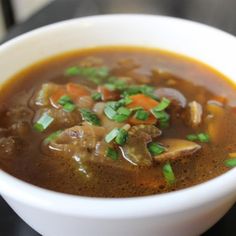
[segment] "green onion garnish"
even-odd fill
[[[62,106],[66,104],[67,103],[73,103],[73,102],[70,96],[66,95],[63,96],[59,98],[61,99],[58,100],[58,104],[62,105]]]
[[[63,110],[67,112],[71,112],[75,110],[76,106],[73,102],[70,96],[66,95],[63,95],[58,101],[59,104],[63,106]]]
[[[101,121],[100,120],[95,113],[90,110],[85,108],[82,108],[80,109],[81,115],[83,119],[84,120],[93,125],[101,126],[99,125],[101,125]]]
[[[75,110],[76,106],[75,104],[69,102],[64,105],[63,106],[63,110],[67,112],[71,112]]]
[[[155,108],[153,109],[151,109],[151,113],[158,119],[159,124],[161,128],[167,128],[169,125],[170,115],[164,111],[156,111]]]
[[[157,98],[154,94],[154,90],[155,88],[151,86],[145,85],[132,85],[128,87],[127,87],[123,93],[125,95],[133,95],[141,93],[151,97],[155,99],[157,99]]]
[[[209,135],[205,133],[200,133],[196,136],[198,136],[198,140],[201,142],[202,142],[206,143],[210,141]]]
[[[108,102],[105,104],[111,107],[115,110],[116,110],[122,105],[118,102],[120,101],[112,101]]]
[[[115,149],[108,147],[106,151],[106,156],[112,159],[113,160],[118,160],[118,153]]]
[[[124,129],[120,128],[122,129],[119,129],[118,135],[116,136],[115,140],[117,144],[122,146],[123,145],[127,142],[128,136],[128,131]]]
[[[127,120],[129,116],[122,114],[116,114],[113,118],[114,121],[121,123]]]
[[[190,141],[197,141],[201,142],[206,143],[210,141],[210,138],[208,134],[204,133],[200,133],[198,134],[190,134],[186,136],[186,140],[187,139]]]
[[[155,111],[155,107],[154,109],[151,109],[152,114],[160,121],[169,121],[170,117],[169,114],[164,111]]]
[[[143,107],[139,106],[136,107],[132,108],[129,109],[133,112],[134,111],[140,110],[143,110]]]
[[[54,118],[53,118],[49,115],[47,113],[43,113],[43,114],[39,119],[34,125],[35,126],[33,126],[36,131],[41,132],[42,132],[47,129],[52,122],[53,122]]]
[[[107,83],[103,85],[109,90],[112,91],[116,90],[116,86],[115,85],[110,83]]]
[[[94,92],[91,96],[94,101],[98,101],[101,100],[102,96],[101,93],[97,92]]]
[[[90,80],[97,84],[100,84],[104,78],[106,78],[109,74],[109,69],[106,67],[88,67],[72,66],[74,67],[67,68],[65,72],[65,75],[70,76],[77,76],[79,75],[87,77]]]
[[[121,105],[127,105],[131,103],[132,101],[132,100],[129,96],[125,96],[125,97],[119,100],[118,103]]]
[[[47,144],[54,140],[55,139],[61,134],[62,130],[57,130],[59,131],[56,131],[51,134],[46,138],[44,139],[44,143]]]
[[[131,110],[125,107],[121,107],[119,108],[118,108],[117,112],[118,114],[122,114],[128,116],[131,114]]]
[[[114,128],[113,130],[108,133],[105,137],[105,141],[108,143],[109,143],[118,135],[119,131],[119,129],[118,128]]]
[[[137,110],[135,114],[135,118],[139,120],[143,120],[144,121],[148,119],[149,115],[150,114],[146,111],[142,109],[138,110]]]
[[[113,119],[117,114],[116,110],[111,106],[108,104],[107,103],[104,109],[104,111],[105,115],[110,119]]]
[[[123,90],[127,88],[127,83],[125,81],[113,76],[113,77],[108,78],[108,83],[104,85],[106,86],[107,85],[109,86],[107,87],[112,86],[109,88],[112,88],[112,90]]]
[[[231,158],[224,161],[225,166],[232,168],[232,167],[236,167],[236,158]]]
[[[148,149],[150,153],[154,156],[158,155],[166,151],[166,149],[162,146],[156,143],[153,142],[148,144]]]
[[[170,104],[170,100],[164,97],[165,98],[162,98],[161,102],[154,108],[153,108],[155,111],[156,112],[162,111],[166,109]]]
[[[186,136],[186,139],[190,141],[198,141],[198,136],[194,134],[190,134]]]
[[[75,76],[79,74],[80,72],[80,68],[79,68],[75,66],[72,67],[68,68],[67,68],[65,72],[66,75],[71,76]]]
[[[116,102],[114,101],[113,101],[106,103],[106,105],[104,109],[104,112],[105,114],[108,118],[117,122],[122,122],[128,119],[129,115],[131,114],[131,110],[123,106],[125,102],[125,100],[120,100]]]
[[[96,74],[96,76],[98,76],[102,78],[107,77],[109,75],[109,71],[108,67],[102,66],[104,67],[101,67],[95,68]]]
[[[170,164],[171,163],[166,163],[163,167],[163,174],[167,183],[170,185],[174,184],[176,180],[175,177],[173,170]]]

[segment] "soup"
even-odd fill
[[[236,95],[234,85],[220,73],[205,65],[192,59],[161,50],[126,47],[104,47],[71,52],[50,58],[29,67],[19,73],[2,86],[0,96],[0,168],[18,178],[41,187],[60,192],[84,196],[101,197],[128,197],[149,195],[173,191],[199,184],[224,173],[236,165]]]

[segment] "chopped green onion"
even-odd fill
[[[148,144],[148,149],[150,153],[154,156],[158,155],[166,151],[166,148],[156,143],[153,142]]]
[[[120,101],[109,101],[111,102],[107,102],[106,105],[111,107],[115,110],[116,110],[122,105],[118,102]]]
[[[154,92],[154,87],[146,85],[132,85],[128,87],[127,87],[124,92],[125,95],[133,95],[141,93],[151,97],[155,99],[156,99],[156,98],[153,92]]]
[[[122,114],[116,114],[113,118],[114,121],[121,123],[127,120],[129,116]]]
[[[112,159],[113,160],[118,160],[118,153],[115,149],[108,147],[106,151],[106,156]]]
[[[224,161],[225,166],[232,168],[232,167],[236,167],[236,158],[231,158]]]
[[[208,134],[204,133],[200,133],[198,134],[190,134],[186,136],[186,140],[187,139],[190,141],[197,141],[201,142],[206,143],[210,141],[210,138]]]
[[[97,125],[97,126],[101,125],[101,121],[100,120],[95,113],[90,110],[85,108],[81,108],[80,111],[83,119],[93,125]]]
[[[91,95],[91,96],[94,101],[98,101],[101,100],[102,96],[101,93],[97,92],[96,92]]]
[[[52,122],[53,122],[54,118],[53,118],[49,115],[47,113],[43,113],[43,114],[39,119],[34,125],[35,126],[33,126],[36,131],[41,132],[42,132],[47,129]]]
[[[170,104],[170,100],[164,97],[165,98],[162,98],[161,102],[154,108],[153,108],[155,111],[156,112],[162,111],[166,109]]]
[[[76,76],[80,75],[88,77],[88,79],[92,81],[97,84],[99,84],[103,81],[100,80],[106,78],[109,74],[109,69],[106,67],[88,67],[72,66],[74,67],[67,68],[65,72],[66,75],[71,76]]]
[[[108,67],[98,67],[100,68],[95,68],[96,70],[96,75],[103,78],[108,76],[109,75],[109,71]]]
[[[75,104],[69,102],[63,105],[63,110],[67,112],[71,112],[75,110],[76,106]]]
[[[118,108],[117,112],[118,114],[122,114],[128,116],[131,114],[131,110],[125,107],[121,107],[119,108]]]
[[[198,136],[198,140],[201,142],[202,142],[206,143],[210,141],[209,135],[205,133],[200,133],[196,136]]]
[[[186,136],[186,139],[190,141],[198,141],[198,136],[194,134],[190,134]]]
[[[70,96],[66,95],[63,95],[58,101],[59,104],[63,106],[63,110],[67,112],[73,112],[71,111],[75,110],[76,106],[73,102]]]
[[[131,103],[132,101],[132,100],[129,96],[125,96],[125,97],[119,100],[119,104],[122,105],[127,105]]]
[[[115,85],[110,83],[107,83],[103,85],[109,90],[112,91],[116,90],[116,86]]]
[[[122,129],[119,129],[118,135],[116,136],[115,140],[117,144],[122,146],[123,145],[127,142],[128,136],[128,131],[124,129],[120,128]]]
[[[129,109],[133,112],[134,111],[140,110],[143,110],[143,107],[139,106],[136,107],[132,108]]]
[[[134,95],[140,93],[141,93],[140,88],[139,86],[130,86],[124,91],[124,95]]]
[[[118,136],[119,130],[118,128],[114,128],[113,130],[108,133],[105,137],[105,141],[108,143],[110,143],[115,137],[116,139],[117,134]]]
[[[111,77],[108,79],[108,83],[104,85],[107,86],[108,86],[109,89],[109,87],[113,90],[123,90],[127,88],[127,83],[125,81],[118,79],[120,78],[115,77]]]
[[[122,122],[128,119],[129,115],[131,114],[131,110],[125,107],[122,107],[122,106],[124,103],[124,101],[120,102],[122,100],[120,100],[116,102],[115,101],[109,102],[106,105],[104,109],[104,112],[108,118],[116,121],[117,122]]]
[[[110,119],[113,119],[117,114],[117,112],[108,104],[107,103],[104,109],[104,112],[106,116]]]
[[[171,163],[166,163],[163,167],[163,174],[167,183],[170,185],[174,184],[176,180],[175,177],[173,170],[170,164]]]
[[[169,114],[164,111],[155,111],[155,107],[154,109],[151,109],[152,114],[160,121],[169,121],[170,117]]]
[[[44,139],[44,143],[47,144],[54,140],[55,139],[61,134],[62,130],[57,130],[59,131],[56,131],[51,134],[46,138]]]
[[[141,85],[140,87],[140,91],[144,94],[150,96],[152,96],[155,88],[151,86],[147,85]]]
[[[73,67],[67,68],[65,72],[66,75],[71,76],[75,76],[79,74],[80,70],[78,67],[74,66]]]
[[[142,109],[141,110],[137,110],[135,114],[135,118],[139,120],[143,120],[144,121],[148,119],[149,115],[150,114],[146,111]]]
[[[70,96],[66,95],[62,95],[64,96],[60,97],[59,101],[58,99],[58,104],[62,105],[62,106],[66,104],[67,103],[73,103],[73,102]]]

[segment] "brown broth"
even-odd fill
[[[158,165],[148,168],[140,168],[133,167],[133,172],[118,171],[98,165],[91,166],[94,176],[91,180],[86,180],[80,176],[76,163],[72,160],[43,155],[40,148],[42,140],[49,134],[39,134],[31,130],[23,149],[15,155],[9,156],[0,156],[0,168],[18,178],[38,186],[60,192],[85,196],[108,197],[127,197],[148,195],[176,190],[184,188],[201,183],[222,174],[228,170],[223,163],[229,152],[236,152],[236,118],[231,108],[235,104],[236,98],[235,87],[230,81],[217,71],[195,60],[169,52],[158,50],[127,47],[105,47],[71,52],[53,57],[33,65],[19,73],[2,86],[0,97],[0,127],[5,128],[14,123],[8,113],[9,108],[23,106],[30,110],[27,119],[32,122],[33,112],[29,107],[29,101],[35,91],[42,84],[49,81],[57,83],[66,83],[69,79],[64,77],[64,69],[78,63],[85,58],[90,56],[102,58],[106,66],[115,67],[120,59],[133,59],[140,67],[136,71],[141,74],[149,76],[151,70],[156,68],[161,71],[165,71],[173,75],[165,80],[153,80],[151,84],[158,87],[163,86],[176,88],[186,96],[188,101],[197,100],[203,105],[216,96],[226,97],[228,102],[225,106],[224,129],[221,130],[221,141],[216,144],[212,143],[202,144],[202,150],[190,157],[180,161],[173,162],[172,166],[176,175],[177,183],[170,187],[166,185],[162,174],[162,165]],[[193,129],[185,125],[182,121],[175,119],[169,128],[164,131],[164,137],[185,138],[187,134],[193,133]],[[145,183],[145,176],[149,176],[164,184],[149,186],[153,183]],[[201,133],[204,127],[202,126],[194,131]],[[177,81],[175,85],[171,84],[170,79]],[[74,78],[69,80],[75,82]]]

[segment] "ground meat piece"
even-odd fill
[[[61,129],[70,127],[75,125],[79,125],[81,123],[82,119],[80,113],[78,109],[76,109],[72,112],[67,112],[63,110],[63,108],[58,109],[52,108],[44,108],[37,110],[37,111],[33,120],[34,124],[44,113],[46,113],[54,119],[51,125],[50,126],[51,129]]]

